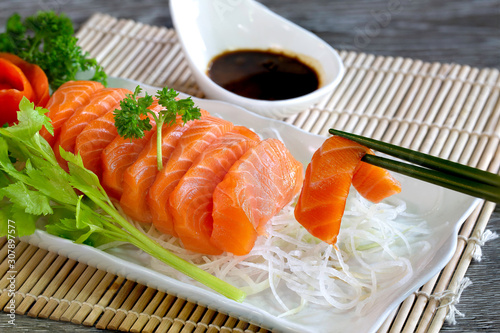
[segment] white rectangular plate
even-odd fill
[[[410,178],[394,175],[401,181],[403,190],[398,197],[406,202],[409,211],[420,216],[427,221],[430,227],[440,227],[426,239],[432,246],[429,256],[410,256],[414,271],[413,276],[403,284],[386,289],[377,294],[375,302],[369,313],[359,317],[352,311],[340,313],[331,309],[315,310],[306,310],[296,315],[279,318],[266,299],[273,297],[271,293],[258,296],[250,296],[242,303],[235,302],[200,286],[176,280],[152,269],[141,251],[127,248],[116,251],[106,252],[84,245],[75,244],[70,241],[50,235],[38,229],[34,235],[24,238],[27,242],[78,261],[188,300],[264,327],[273,330],[292,332],[372,332],[377,330],[391,311],[395,309],[403,300],[438,273],[450,260],[456,248],[457,236],[461,225],[479,201],[471,197]],[[207,110],[212,114],[253,129],[264,137],[275,137],[281,139],[295,157],[306,166],[315,150],[323,143],[325,137],[314,135],[283,122],[262,117],[236,106],[217,101],[193,98],[197,106]],[[111,77],[108,86],[128,88],[133,91],[139,82]],[[143,85],[144,89],[151,94],[156,94],[156,88]]]

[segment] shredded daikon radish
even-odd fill
[[[166,248],[210,273],[242,289],[250,295],[272,294],[276,305],[281,309],[279,316],[296,314],[311,304],[342,310],[354,310],[358,313],[362,313],[364,307],[373,303],[376,294],[386,288],[403,284],[411,278],[414,271],[409,258],[412,253],[424,254],[430,250],[430,244],[424,240],[431,230],[422,219],[406,212],[406,206],[403,201],[392,198],[382,203],[374,204],[364,199],[356,192],[348,198],[336,246],[329,245],[313,237],[293,218],[293,204],[288,205],[268,223],[266,230],[267,235],[258,238],[254,247],[248,255],[240,256],[225,254],[216,256],[197,254],[183,249],[178,239],[161,234],[152,227],[131,221],[142,231],[156,240]],[[194,283],[186,277],[152,257],[151,264],[153,268],[182,281]]]

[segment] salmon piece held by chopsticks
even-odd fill
[[[372,202],[377,203],[390,196],[401,192],[401,184],[395,179],[392,176],[386,169],[361,161],[359,164],[357,169],[354,174],[352,184],[362,197]],[[373,154],[370,149],[368,153]]]
[[[304,184],[294,211],[295,217],[312,235],[330,244],[336,243],[350,188],[352,183],[358,188],[361,194],[378,201],[395,193],[397,183],[384,168],[373,169],[371,165],[361,162],[362,157],[368,153],[372,153],[370,149],[352,141],[338,136],[332,136],[326,140],[314,154],[311,161],[306,170]]]

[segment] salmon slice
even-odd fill
[[[120,204],[124,212],[133,219],[145,223],[152,223],[152,216],[147,201],[147,195],[151,186],[155,179],[158,172],[157,161],[157,135],[155,131],[151,137],[148,143],[141,152],[136,160],[125,172],[123,176],[123,193],[120,200]],[[190,121],[184,124],[179,116],[175,125],[164,124],[162,127],[162,165],[165,165],[177,145],[180,138],[184,133],[195,121]],[[200,109],[202,116],[208,116],[208,112]]]
[[[145,132],[143,138],[133,139],[126,139],[117,135],[110,144],[106,146],[102,152],[102,167],[103,171],[102,176],[102,184],[108,195],[119,200],[123,192],[123,176],[128,167],[132,165],[137,159],[139,155],[149,141],[152,136],[156,131],[156,123],[153,117],[148,114],[152,128],[151,130]],[[157,113],[163,109],[156,99],[148,109],[149,109],[156,113]]]
[[[104,115],[90,122],[76,138],[75,145],[75,152],[80,154],[85,167],[93,172],[102,180],[102,151],[119,135],[114,124],[114,111],[109,111]]]
[[[326,140],[313,156],[311,161],[306,170],[304,184],[297,204],[294,211],[295,217],[312,235],[330,244],[336,244],[340,226],[351,184],[355,184],[361,190],[360,194],[376,198],[392,192],[396,185],[390,177],[372,187],[370,183],[375,184],[379,177],[389,175],[386,170],[381,171],[374,169],[370,165],[361,162],[361,158],[368,153],[372,153],[370,149],[347,139],[337,136],[332,136]]]
[[[179,141],[177,146],[172,153],[171,157],[156,178],[148,193],[148,202],[153,218],[153,223],[160,232],[176,236],[173,223],[172,216],[168,208],[169,197],[172,192],[180,180],[191,166],[196,158],[216,139],[233,128],[232,123],[216,117],[208,116],[195,122],[184,134]]]
[[[332,136],[326,140],[314,154],[311,161],[306,170],[304,184],[296,206],[294,212],[296,220],[308,230],[314,236],[330,244],[335,244],[340,227],[341,220],[354,173],[361,159],[368,151],[366,147],[346,139],[336,136]]]
[[[197,159],[182,178],[170,196],[169,200],[170,210],[174,219],[174,229],[186,249],[200,253],[209,254],[221,254],[222,250],[210,242],[213,225],[212,213],[213,201],[213,193],[216,187],[222,180],[232,165],[249,149],[257,145],[260,140],[259,136],[245,127],[235,126],[232,131],[227,132],[210,145]]]
[[[386,169],[366,163],[361,161],[357,169],[354,174],[352,184],[357,191],[365,198],[370,201],[377,203],[390,196],[401,192],[401,184],[395,179],[392,176]]]
[[[303,166],[291,154],[282,142],[276,139],[266,139],[247,151],[230,169],[223,181],[218,184],[213,194],[213,229],[210,242],[225,251],[238,255],[246,255],[253,247],[257,236],[265,233],[265,226],[267,222],[292,200],[299,191],[303,180]]]
[[[59,151],[59,146],[68,152],[75,153],[75,148],[76,138],[89,123],[110,111],[114,110],[118,107],[121,100],[125,98],[127,94],[132,94],[132,92],[126,89],[116,88],[105,88],[98,91],[92,95],[88,103],[76,110],[74,114],[65,122],[61,128],[61,132],[54,145],[54,150],[56,158],[63,169],[67,170],[67,164],[65,160],[61,158]]]
[[[74,113],[77,109],[89,103],[92,94],[105,87],[101,83],[93,81],[68,81],[59,87],[52,95],[47,103],[46,108],[50,111],[46,114],[51,120],[52,125],[54,129],[54,134],[53,136],[43,127],[40,132],[41,136],[52,146],[54,145],[63,125]]]

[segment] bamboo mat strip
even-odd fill
[[[454,64],[426,63],[419,60],[378,56],[341,50],[340,55],[346,67],[345,76],[337,88],[320,102],[298,114],[288,117],[283,121],[316,134],[326,135],[331,127],[379,139],[498,173],[500,166],[500,74],[497,69],[480,69]],[[16,305],[16,313],[100,328],[128,332],[268,332],[264,328],[131,281],[18,241],[16,245]],[[133,79],[155,86],[167,86],[198,97],[203,97],[189,69],[173,30],[95,13],[78,31],[79,45],[102,64],[109,75]],[[378,332],[438,332],[454,306],[454,300],[463,287],[464,275],[478,249],[495,204],[482,202],[461,227],[456,251],[447,266],[392,312],[380,328]],[[7,241],[1,237],[0,268],[0,306],[6,311],[8,282]]]

